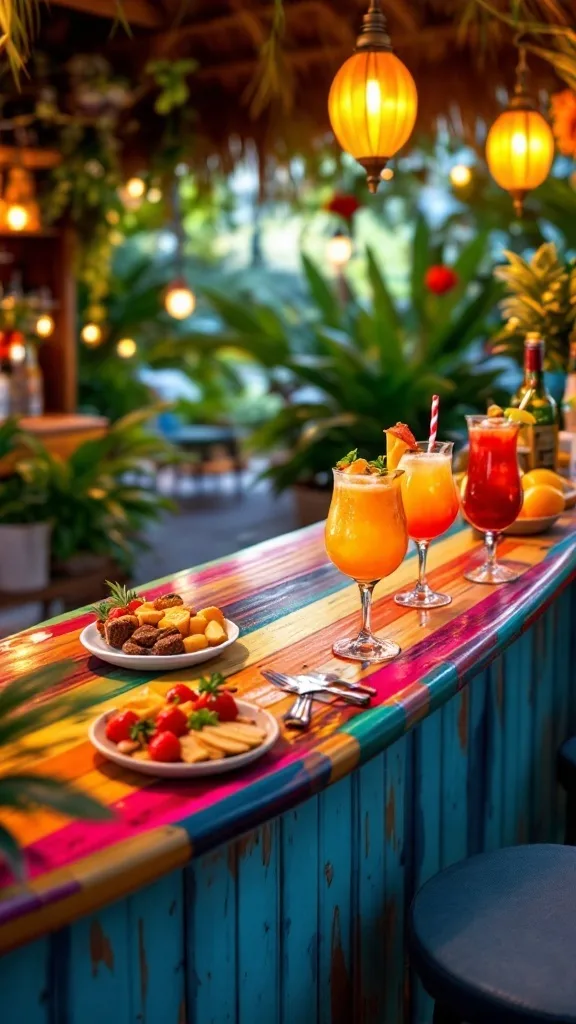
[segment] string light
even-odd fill
[[[180,320],[185,319],[193,313],[196,305],[196,300],[194,295],[190,288],[182,281],[178,281],[169,286],[165,293],[164,304],[167,313],[175,319]]]
[[[326,250],[326,254],[329,261],[335,269],[342,269],[349,261],[353,251],[353,244],[351,238],[341,232],[336,232],[327,244]]]
[[[130,199],[141,199],[144,195],[146,188],[145,181],[141,178],[136,176],[129,179],[126,183],[125,188],[126,192]]]
[[[136,353],[137,349],[137,345],[134,339],[130,338],[124,338],[119,340],[116,346],[117,353],[121,358],[126,359],[132,358]]]
[[[417,90],[411,74],[404,64],[393,53],[380,0],[370,0],[370,5],[357,40],[354,54],[341,66],[332,83],[328,103],[330,123],[340,145],[355,158],[366,171],[369,191],[376,192],[381,179],[381,171],[388,161],[406,142],[412,133],[417,113]]]
[[[6,213],[6,222],[10,230],[17,232],[23,231],[28,227],[29,221],[29,212],[23,205],[14,203],[8,206]]]
[[[10,360],[13,364],[19,364],[24,362],[26,358],[26,349],[25,344],[19,341],[15,341],[10,344],[9,352]]]
[[[102,330],[100,326],[93,322],[88,322],[83,327],[81,331],[81,338],[85,345],[89,347],[96,347],[102,342]]]
[[[160,188],[153,186],[148,190],[147,194],[147,198],[149,202],[154,204],[159,203],[162,199],[162,192]]]
[[[450,171],[450,180],[453,186],[459,188],[463,188],[470,184],[472,177],[472,172],[470,167],[464,164],[455,164]]]
[[[54,331],[55,325],[53,318],[48,314],[42,314],[37,319],[35,327],[35,331],[38,337],[45,338],[50,337]]]

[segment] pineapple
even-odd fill
[[[525,334],[536,331],[546,342],[546,369],[568,370],[570,337],[576,326],[576,261],[566,264],[560,257],[554,243],[546,243],[539,248],[529,262],[509,251],[504,252],[509,264],[495,268],[494,275],[505,284],[508,294],[499,305],[507,322],[492,340],[492,348],[495,353],[503,353],[514,356],[521,364]]]

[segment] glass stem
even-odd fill
[[[372,636],[371,625],[371,620],[372,598],[374,588],[376,584],[375,582],[369,583],[365,583],[359,582],[358,585],[360,590],[362,614],[362,624],[360,636],[363,638]]]
[[[429,541],[417,541],[418,561],[418,580],[416,588],[417,591],[425,591],[428,587],[426,576],[426,564]]]
[[[492,531],[488,531],[485,535],[485,543],[487,554],[487,563],[490,568],[494,567],[496,563],[496,554],[498,538],[498,534]]]

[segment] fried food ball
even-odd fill
[[[131,638],[133,642],[147,648],[152,648],[159,638],[159,631],[155,626],[148,624],[147,625],[143,625],[136,629]]]
[[[156,642],[150,652],[152,655],[163,656],[180,654],[184,653],[184,645],[182,637],[178,631],[174,633],[164,637]]]
[[[183,600],[181,596],[175,593],[170,593],[155,599],[154,606],[156,610],[162,610],[179,605],[183,605]]]
[[[105,626],[105,638],[107,643],[114,648],[121,649],[123,645],[132,635],[139,624],[136,616],[127,615],[106,621]]]
[[[130,655],[147,655],[150,653],[149,649],[138,644],[129,639],[123,644],[122,649],[123,653]]]

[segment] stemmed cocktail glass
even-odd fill
[[[433,591],[427,583],[426,574],[426,559],[430,541],[444,533],[454,522],[459,510],[459,501],[452,473],[452,442],[425,442],[417,442],[417,450],[407,450],[400,460],[399,466],[404,472],[401,482],[402,497],[407,520],[409,537],[416,542],[419,562],[419,576],[416,585],[412,590],[395,595],[394,601],[401,606],[426,609],[440,607],[450,604],[452,600],[450,596]]]
[[[489,584],[500,584],[516,580],[521,572],[505,563],[497,561],[496,552],[499,533],[513,523],[520,513],[523,495],[517,460],[517,443],[520,424],[503,417],[475,416],[466,416],[470,443],[467,481],[462,502],[464,515],[474,528],[484,533],[487,559],[481,566],[465,573],[465,578],[473,582]]]
[[[383,578],[391,574],[402,562],[407,551],[408,537],[400,485],[402,470],[379,474],[354,475],[334,468],[334,490],[326,527],[326,548],[329,558],[340,571],[356,581],[360,589],[362,608],[362,627],[357,637],[338,640],[333,647],[334,654],[342,657],[370,663],[384,662],[400,654],[400,647],[392,641],[374,636],[371,630],[371,606],[374,587]]]

